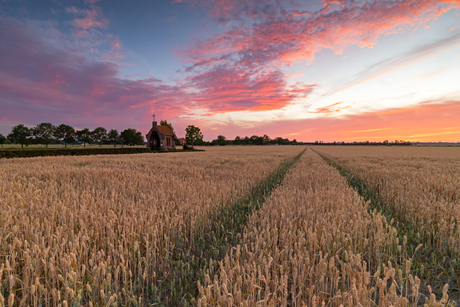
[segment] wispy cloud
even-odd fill
[[[236,24],[230,29],[201,41],[196,41],[191,47],[187,47],[177,52],[187,62],[193,63],[192,67],[197,67],[196,63],[204,63],[208,66],[223,59],[234,64],[235,66],[252,68],[269,64],[289,64],[307,59],[312,59],[317,52],[324,48],[331,49],[339,53],[348,46],[357,45],[363,47],[372,47],[382,35],[397,33],[409,28],[414,28],[431,21],[435,20],[443,13],[451,9],[460,7],[457,1],[396,1],[347,1],[333,2],[325,1],[323,8],[312,11],[299,11],[294,8],[293,1],[287,2],[277,2],[276,6],[270,2],[262,4],[258,1],[250,1],[242,0],[233,2],[217,1],[212,1],[211,10],[216,18],[230,18],[236,21],[252,18],[251,23],[242,21],[240,25]]]
[[[75,19],[71,22],[74,28],[73,30],[76,36],[81,36],[87,33],[87,30],[94,28],[102,28],[106,29],[109,24],[109,20],[102,17],[102,12],[100,8],[93,5],[92,4],[91,9],[83,9],[75,7],[70,7],[66,8],[66,12],[74,15]]]
[[[105,18],[101,8],[95,5],[98,1],[93,0],[85,1],[85,2],[89,7],[84,8],[72,6],[65,9],[66,13],[70,14],[73,18],[69,22],[72,26],[71,32],[76,43],[94,53],[100,52],[99,48],[106,45],[110,47],[110,52],[103,52],[104,59],[108,61],[115,60],[119,60],[125,58],[122,49],[122,44],[118,37],[105,33],[110,24],[109,18]]]
[[[326,113],[324,114],[331,113],[337,113],[341,111],[352,107],[351,105],[344,105],[344,102],[338,102],[333,104],[318,108],[312,111],[309,110],[308,112],[311,113]]]
[[[341,91],[356,85],[373,79],[409,66],[445,52],[452,49],[460,46],[460,33],[446,38],[431,44],[423,46],[412,51],[384,60],[369,67],[354,76],[354,80],[341,87],[339,90],[334,90],[333,92]]]
[[[349,131],[339,132],[336,134],[348,134],[365,133],[378,131],[387,130],[391,128],[376,128],[374,129],[359,130]]]

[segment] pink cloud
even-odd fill
[[[217,18],[228,18],[235,21],[241,21],[240,25],[201,41],[197,41],[192,45],[176,52],[187,63],[192,63],[192,67],[205,66],[205,68],[222,59],[240,66],[252,67],[269,64],[282,65],[314,58],[315,53],[324,48],[328,48],[340,53],[348,46],[373,47],[381,36],[400,32],[408,28],[415,28],[435,20],[442,14],[452,9],[460,8],[458,1],[375,1],[369,2],[345,1],[324,1],[322,9],[314,11],[300,10],[296,1],[286,2],[277,2],[278,6],[271,2],[241,0],[237,1],[204,1],[210,8],[211,15]],[[195,5],[199,5],[194,1],[188,1]],[[253,18],[251,23],[246,18]]]
[[[91,5],[91,9],[82,9],[75,7],[70,7],[66,8],[66,12],[73,15],[75,17],[71,23],[73,26],[72,32],[74,37],[78,39],[86,38],[88,41],[92,41],[94,43],[95,39],[89,30],[94,29],[107,29],[109,24],[109,19],[103,18],[101,9],[93,5],[96,1],[92,1],[88,3]]]
[[[227,66],[218,66],[204,73],[195,75],[187,79],[187,85],[195,89],[199,90],[199,94],[195,95],[194,99],[201,108],[206,108],[213,114],[233,111],[254,110],[275,110],[284,107],[297,98],[307,97],[316,85],[305,85],[299,83],[289,87],[285,80],[283,73],[279,71],[268,70],[246,71],[239,71]]]
[[[286,106],[295,99],[308,96],[316,85],[300,84],[288,85],[282,73],[276,70],[238,71],[224,65],[200,74],[195,74],[175,84],[168,84],[154,77],[137,80],[133,80],[119,77],[120,69],[118,65],[108,62],[88,60],[85,52],[77,49],[49,44],[41,28],[31,28],[23,22],[9,17],[0,19],[0,40],[5,43],[4,48],[0,49],[0,87],[0,108],[10,121],[32,123],[58,120],[85,126],[104,125],[140,125],[140,119],[147,123],[152,112],[167,118],[192,114],[196,109],[207,110],[208,114],[247,110],[274,110]],[[112,43],[113,50],[118,50],[122,44],[114,37]]]
[[[111,35],[107,35],[107,39],[111,48],[109,55],[110,58],[121,59],[125,58],[125,56],[122,52],[122,45],[120,39]]]
[[[283,0],[285,1],[273,0],[258,1],[256,0],[235,0],[231,1],[223,0],[173,0],[172,3],[185,3],[193,7],[202,7],[208,10],[208,14],[218,22],[224,24],[230,21],[244,21],[246,19],[257,19],[259,20],[272,17],[286,11],[290,11],[294,14],[299,15],[307,14],[305,10],[313,8],[309,5],[305,5],[297,0]]]
[[[73,6],[74,7],[68,7],[65,9],[67,13],[75,14],[79,14],[82,10],[79,9]]]
[[[74,7],[74,6],[66,8],[66,12],[73,15],[74,19],[70,22],[73,26],[72,31],[73,38],[77,41],[79,45],[93,51],[102,45],[107,44],[111,48],[110,52],[106,52],[103,56],[106,61],[125,59],[125,55],[123,54],[121,41],[116,37],[110,34],[105,34],[100,31],[100,29],[107,29],[109,25],[109,20],[103,17],[102,9],[93,4],[99,1],[85,1],[90,5],[90,9],[85,9]]]
[[[102,14],[100,8],[92,6],[91,10],[85,10],[77,9],[74,7],[67,9],[67,12],[76,14],[85,16],[81,18],[74,18],[73,24],[76,29],[80,29],[87,30],[91,28],[107,28],[108,24],[109,24],[109,20],[101,17]]]
[[[1,113],[12,121],[31,123],[48,120],[53,122],[59,120],[85,125],[127,123],[139,124],[139,118],[146,116],[154,109],[159,113],[166,112],[173,116],[183,111],[182,102],[185,95],[180,87],[167,85],[157,79],[131,80],[119,78],[119,67],[111,63],[86,60],[84,52],[72,49],[53,46],[47,43],[39,29],[28,28],[24,23],[9,17],[0,19],[0,40],[6,44],[0,50],[0,105]]]

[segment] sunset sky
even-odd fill
[[[0,0],[0,133],[7,136],[12,126],[22,123],[31,127],[42,122],[71,125],[78,129],[102,126],[108,129],[136,128],[146,134],[151,126],[151,113],[172,122],[179,138],[184,136],[186,126],[192,124],[201,128],[206,140],[211,140],[221,134],[232,140],[235,136],[268,135],[273,138],[279,136],[300,141],[376,141],[391,140],[428,141],[460,141],[460,0],[389,1],[331,0],[316,1],[286,0],[52,0]]]

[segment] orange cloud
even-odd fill
[[[452,101],[448,102],[435,104],[421,104],[413,107],[389,110],[358,115],[349,116],[344,119],[337,119],[340,129],[331,129],[323,133],[323,136],[330,140],[338,137],[344,138],[348,141],[355,140],[359,141],[366,140],[371,140],[400,139],[412,141],[460,141],[460,124],[458,120],[460,117],[460,101]]]
[[[380,112],[373,112],[364,114],[339,117],[327,117],[311,119],[274,121],[269,123],[251,123],[255,127],[248,130],[244,124],[237,124],[220,125],[218,131],[230,139],[238,135],[260,135],[267,134],[271,137],[279,136],[292,138],[294,132],[296,140],[309,141],[361,141],[408,140],[413,142],[422,141],[445,141],[460,142],[460,136],[460,101],[451,101],[445,102],[439,101],[439,103],[421,104],[413,107],[388,110]],[[208,138],[214,138],[210,130]],[[216,125],[209,121],[209,125]]]
[[[318,108],[314,111],[309,111],[309,113],[333,113],[338,112],[342,110],[350,108],[352,106],[342,106],[340,107],[338,106],[343,104],[343,102],[338,102],[324,107]]]

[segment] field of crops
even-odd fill
[[[181,153],[164,155],[143,154],[116,156],[50,157],[0,160],[0,306],[331,306],[413,306],[425,303],[429,306],[445,306],[458,287],[454,271],[459,267],[449,266],[437,279],[427,273],[434,269],[425,255],[428,247],[441,253],[435,257],[456,257],[459,249],[458,241],[457,217],[449,218],[448,214],[458,213],[459,171],[458,156],[453,152],[442,156],[407,152],[410,148],[397,148],[402,154],[358,151],[344,147],[315,147],[314,151],[297,146],[235,146],[206,148],[206,152]],[[390,211],[376,209],[349,185],[345,170],[355,172],[362,182],[379,192],[375,195]],[[392,177],[379,169],[387,163],[402,169],[407,161],[423,163],[419,175],[409,162],[406,176]],[[421,227],[411,232],[401,226],[400,216]],[[424,210],[414,207],[422,193],[431,199],[423,204]],[[375,177],[362,164],[366,162],[375,168]],[[422,174],[424,166],[433,171],[433,175]],[[389,188],[397,192],[398,197],[390,195]],[[426,181],[417,184],[418,175]],[[434,213],[442,206],[442,215]],[[436,232],[428,227],[430,220]]]
[[[415,264],[414,270],[427,283],[439,290],[447,283],[451,289],[450,294],[458,298],[460,293],[460,154],[460,147],[408,147],[404,148],[392,147],[328,147],[324,146],[313,148],[319,153],[366,186],[374,193],[373,197],[382,203],[388,217],[393,218],[400,232],[407,236],[410,244],[414,246],[423,245],[414,259]]]
[[[160,155],[143,154],[122,156],[68,157],[0,160],[1,174],[0,182],[1,242],[0,249],[2,296],[11,305],[46,305],[51,302],[65,302],[69,305],[78,305],[85,302],[100,306],[118,301],[121,306],[130,303],[142,305],[142,301],[165,301],[178,286],[176,282],[178,259],[171,259],[172,253],[179,240],[192,244],[199,239],[203,226],[199,228],[194,225],[213,216],[218,205],[224,205],[245,194],[277,168],[281,161],[300,153],[300,147],[260,149],[253,147],[243,151],[210,151],[203,153],[187,153]]]

